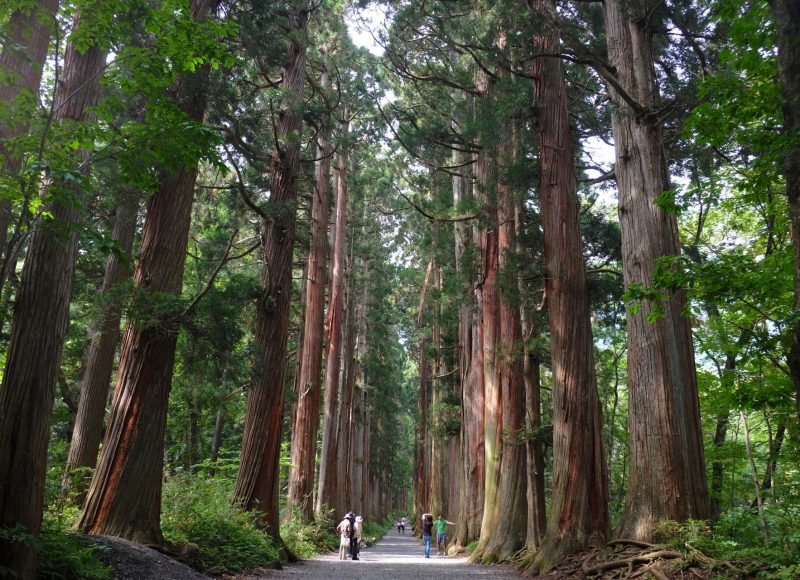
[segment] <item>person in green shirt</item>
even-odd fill
[[[447,539],[446,527],[448,524],[455,525],[455,523],[444,519],[440,513],[437,518],[433,523],[436,529],[437,537],[437,545],[438,555],[441,557],[445,556],[445,550]]]

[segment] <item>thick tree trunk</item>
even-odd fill
[[[100,459],[88,492],[85,507],[77,526],[86,533],[114,535],[147,544],[161,544],[160,514],[163,455],[167,408],[172,376],[179,321],[173,317],[165,319],[162,313],[153,312],[154,320],[147,320],[147,316],[137,317],[129,322],[124,334],[115,390]],[[138,264],[134,276],[135,305],[139,308],[150,308],[160,295],[177,296],[181,291],[197,168],[196,163],[163,180],[157,193],[148,200]],[[181,77],[176,92],[181,108],[193,122],[201,122],[206,111],[208,68],[204,67],[194,74]],[[193,0],[190,10],[194,20],[204,20],[216,11],[217,0]]]
[[[522,352],[519,347],[521,339],[521,321],[515,284],[497,284],[505,289],[502,293],[498,292],[499,306],[499,337],[496,362],[500,391],[502,417],[501,422],[502,440],[499,481],[499,489],[496,521],[504,525],[496,525],[483,551],[482,562],[487,563],[509,559],[524,545],[527,528],[527,505],[526,450],[520,438],[521,431],[525,428],[525,399]],[[515,195],[507,174],[516,162],[515,138],[504,140],[498,148],[499,161],[504,170],[499,174],[498,189],[498,238],[497,242],[498,273],[502,280],[515,280],[513,255],[516,251],[515,230]]]
[[[541,362],[531,346],[531,342],[540,332],[531,307],[526,305],[524,298],[529,292],[528,284],[519,271],[518,284],[521,300],[520,319],[521,317],[523,360],[523,379],[525,387],[525,405],[526,429],[529,435],[526,441],[527,472],[527,534],[526,543],[529,548],[539,548],[544,537],[546,525],[546,508],[544,470],[544,450],[538,433],[542,425],[541,414],[541,391],[540,372]],[[521,239],[525,227],[524,220],[524,200],[520,200],[515,209],[515,224],[517,253],[518,259],[524,259],[525,251]]]
[[[500,334],[500,308],[497,284],[497,276],[499,267],[497,209],[496,203],[495,146],[490,143],[482,143],[483,148],[478,157],[476,172],[475,194],[483,209],[483,222],[479,236],[479,244],[481,259],[481,319],[482,339],[481,343],[484,398],[484,500],[479,543],[471,558],[480,562],[496,531],[499,514],[499,501],[500,465],[502,446],[502,398],[501,387],[497,371],[497,351]],[[485,107],[492,95],[492,79],[483,71],[478,71],[477,85]]]
[[[112,237],[124,253],[124,257],[112,253],[107,259],[104,277],[100,292],[100,298],[103,302],[99,317],[94,326],[91,341],[86,353],[84,374],[79,384],[80,394],[75,425],[66,464],[65,483],[77,495],[78,503],[82,504],[90,479],[87,474],[79,475],[80,479],[72,480],[69,472],[83,468],[94,469],[103,433],[103,423],[116,352],[120,336],[120,324],[123,300],[118,286],[130,276],[128,266],[132,261],[131,255],[139,208],[140,192],[132,190],[120,191]]]
[[[580,224],[580,210],[576,192],[573,139],[569,123],[568,104],[561,60],[557,58],[539,58],[533,65],[536,97],[539,105],[540,175],[540,202],[547,276],[546,291],[549,308],[553,385],[554,466],[551,514],[544,538],[532,566],[542,572],[548,570],[565,555],[606,538],[609,526],[607,466],[603,448],[601,410],[596,384],[590,316]],[[549,55],[560,51],[558,30],[553,26],[557,19],[555,0],[533,0],[530,5],[546,27],[534,41],[538,52]]]
[[[329,182],[330,166],[328,141],[329,129],[324,126],[318,136],[315,188],[312,197],[312,236],[305,270],[305,308],[303,344],[298,363],[298,377],[296,382],[297,410],[293,415],[292,446],[292,464],[297,465],[290,476],[290,499],[296,502],[305,518],[310,521],[312,514],[312,506],[306,495],[310,495],[310,486],[300,498],[293,497],[292,479],[295,470],[307,468],[308,458],[295,464],[295,453],[299,447],[312,447],[304,450],[311,456],[310,482],[313,482],[314,459],[316,447],[316,423],[319,413],[319,395],[321,387],[324,306],[327,281],[327,251],[329,208]],[[323,71],[321,83],[325,92],[330,92],[329,72]]]
[[[6,28],[7,32],[0,55],[0,102],[10,110],[23,112],[22,114],[0,119],[0,171],[6,175],[14,175],[20,170],[22,161],[5,146],[5,141],[27,133],[33,111],[30,105],[36,102],[44,65],[48,50],[51,34],[56,24],[56,15],[59,5],[59,0],[39,0],[31,10],[18,10],[12,14]],[[0,294],[13,263],[10,258],[13,253],[6,246],[6,240],[12,216],[12,202],[4,196],[0,201],[0,283]]]
[[[338,156],[338,166],[335,170],[336,180],[335,238],[331,264],[331,286],[326,327],[327,341],[323,432],[317,511],[321,511],[323,506],[333,507],[336,485],[337,465],[340,457],[337,451],[338,425],[336,420],[340,379],[342,344],[345,270],[345,229],[347,218],[347,187],[346,174],[348,166],[346,153]],[[345,126],[344,134],[348,134]]]
[[[659,304],[644,300],[638,313],[629,308],[627,316],[628,338],[629,441],[631,464],[626,504],[619,533],[624,537],[646,541],[651,540],[656,524],[663,520],[705,519],[708,515],[708,497],[691,331],[688,319],[683,314],[686,301],[683,291],[671,293]],[[654,112],[660,105],[654,70],[651,40],[652,34],[643,2],[630,3],[626,0],[608,0],[604,3],[609,60],[616,73],[616,86],[608,86],[612,102],[612,126],[615,140],[624,283],[626,288],[651,287],[658,258],[681,254],[675,215],[656,205],[659,198],[670,186],[664,150],[662,123]],[[658,307],[664,315],[652,323],[646,320]]]
[[[261,276],[262,294],[258,302],[254,346],[255,355],[246,409],[240,468],[234,491],[234,498],[245,508],[258,511],[262,514],[262,524],[272,537],[279,538],[279,459],[283,417],[284,383],[289,317],[289,307],[292,291],[291,276],[298,188],[306,48],[306,29],[309,13],[303,10],[294,12],[289,18],[294,32],[289,36],[283,82],[284,101],[277,127],[278,145],[273,167],[270,219],[263,224],[262,243],[264,262]]]
[[[356,351],[360,314],[363,310],[362,305],[356,298],[358,290],[356,282],[356,272],[363,268],[366,277],[367,263],[360,258],[356,259],[354,255],[355,244],[351,238],[349,262],[348,290],[345,323],[345,333],[343,362],[345,366],[341,392],[341,402],[338,419],[339,423],[339,457],[337,472],[336,514],[346,514],[352,497],[353,435],[353,397],[357,370]]]
[[[778,50],[778,63],[784,124],[783,131],[788,135],[795,135],[800,127],[800,44],[797,39],[800,35],[800,6],[795,0],[769,0],[775,18]],[[788,359],[792,380],[795,388],[797,416],[800,425],[800,143],[795,139],[791,139],[787,149],[784,164],[784,170],[789,207],[794,263],[794,289],[792,335],[792,344]]]
[[[455,222],[455,266],[464,298],[459,305],[458,345],[459,349],[459,385],[462,404],[461,431],[459,441],[460,476],[458,511],[454,536],[456,548],[465,547],[479,537],[483,506],[484,482],[484,443],[483,424],[484,402],[481,339],[479,333],[480,317],[476,316],[476,311],[480,311],[480,289],[473,290],[475,280],[473,264],[467,261],[468,252],[475,244],[474,227],[464,221]],[[453,176],[453,204],[457,211],[464,202],[472,199],[472,183],[466,174]],[[452,165],[466,173],[467,154],[454,148],[452,155]]]
[[[62,183],[50,183],[42,187],[57,199],[48,204],[51,220],[38,219],[34,227],[13,312],[12,331],[0,395],[0,483],[0,526],[22,526],[29,534],[37,535],[41,525],[48,441],[57,379],[69,316],[69,306],[77,249],[77,230],[86,201],[85,192]],[[54,98],[55,121],[60,122],[84,122],[94,119],[88,110],[96,104],[100,93],[99,77],[105,60],[105,52],[95,44],[81,53],[70,43],[66,50],[63,74]],[[30,543],[2,541],[0,545],[0,562],[23,577],[32,577],[35,564],[35,547]],[[92,8],[90,4],[85,14],[74,16],[73,31],[89,16]],[[76,163],[87,158],[85,150],[77,156]]]

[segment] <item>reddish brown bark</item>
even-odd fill
[[[528,436],[526,440],[527,474],[527,532],[526,545],[530,548],[538,549],[544,536],[546,527],[546,508],[544,470],[544,456],[543,447],[538,432],[542,425],[541,416],[541,391],[540,372],[541,362],[530,342],[541,333],[532,306],[526,303],[525,298],[530,292],[529,285],[519,268],[518,287],[521,299],[520,314],[522,335],[523,377],[525,392],[525,419]],[[524,199],[520,199],[515,208],[515,217],[516,246],[518,259],[525,259],[526,253],[521,238],[525,228],[525,220]]]
[[[361,305],[357,306],[355,276],[355,272],[362,269],[361,260],[355,260],[353,253],[353,244],[351,244],[349,262],[355,266],[349,268],[347,305],[346,310],[344,348],[343,352],[344,376],[341,386],[341,403],[338,416],[338,449],[339,459],[337,467],[337,484],[335,509],[337,514],[346,513],[351,502],[352,492],[352,464],[353,452],[352,448],[353,432],[353,397],[357,367],[355,354],[358,331],[358,315],[356,309],[361,313]],[[363,263],[364,270],[367,263]]]
[[[130,320],[123,336],[117,380],[100,459],[90,486],[78,527],[87,533],[114,535],[147,544],[161,544],[160,513],[164,437],[168,399],[171,386],[179,319],[152,311],[150,316],[140,316]],[[176,296],[181,292],[197,167],[196,163],[164,178],[156,195],[149,198],[139,257],[134,277],[135,305],[141,309],[158,303],[159,296]],[[205,114],[207,98],[208,67],[201,67],[196,73],[182,76],[176,88],[177,102],[188,118],[195,122],[201,122]],[[217,0],[193,0],[190,8],[193,19],[198,21],[210,17],[217,8]]]
[[[119,197],[112,236],[125,255],[110,254],[107,260],[104,277],[100,292],[100,298],[103,302],[98,320],[94,324],[92,338],[86,354],[84,375],[79,384],[80,397],[66,465],[65,482],[76,494],[81,504],[90,480],[83,474],[73,482],[69,473],[78,468],[94,468],[103,434],[103,422],[115,357],[120,335],[120,323],[122,312],[122,297],[119,293],[119,284],[129,277],[130,254],[136,229],[140,195],[138,191],[121,191]]]
[[[500,318],[497,276],[499,267],[496,192],[496,150],[493,143],[482,143],[483,150],[478,154],[476,173],[475,194],[483,209],[483,220],[479,234],[479,246],[481,258],[480,280],[481,298],[481,341],[484,400],[484,503],[479,543],[472,555],[473,559],[480,561],[495,532],[499,506],[500,465],[502,444],[502,407],[501,388],[497,371],[497,349],[500,333]],[[479,71],[477,81],[478,88],[484,101],[490,99],[493,91],[492,80],[484,71]]]
[[[466,299],[459,307],[459,334],[462,419],[460,440],[461,452],[461,484],[455,541],[457,546],[466,546],[480,537],[485,495],[485,438],[484,425],[485,399],[483,369],[482,291],[475,272],[477,265],[464,258],[472,253],[467,251],[480,246],[479,226],[474,222],[456,222],[456,267],[461,279]],[[454,205],[473,197],[472,182],[467,176],[453,176]],[[460,166],[466,162],[466,155],[453,151],[453,166]]]
[[[55,196],[46,209],[52,213],[52,220],[38,219],[35,223],[15,302],[10,342],[0,395],[0,487],[0,527],[22,526],[30,534],[37,535],[41,526],[48,441],[55,390],[69,314],[69,306],[77,249],[77,229],[86,200],[85,191],[51,182],[43,185],[43,192]],[[70,43],[66,49],[63,75],[54,97],[54,121],[65,124],[93,120],[89,110],[99,99],[99,77],[105,58],[105,52],[95,44],[82,54]],[[36,555],[33,543],[2,540],[0,544],[0,562],[23,577],[33,577]],[[73,23],[73,30],[81,26],[82,16],[76,13]],[[77,164],[89,155],[82,151],[75,160]],[[90,4],[83,18],[89,18]]]
[[[575,176],[573,139],[569,123],[568,105],[561,60],[557,58],[539,58],[533,65],[536,96],[539,104],[540,176],[540,202],[547,274],[546,291],[549,310],[553,383],[554,469],[550,517],[545,536],[533,566],[545,572],[563,556],[606,537],[609,527],[607,466],[603,449],[601,409],[596,386],[592,336]],[[531,7],[546,28],[534,41],[538,52],[548,54],[558,53],[560,49],[558,30],[552,25],[557,21],[555,0],[532,0]]]
[[[291,275],[298,189],[300,141],[306,50],[306,28],[309,15],[308,11],[296,11],[290,17],[293,32],[287,42],[287,61],[284,69],[283,90],[286,98],[277,125],[278,146],[273,165],[272,194],[270,201],[274,209],[269,220],[263,224],[262,244],[264,259],[261,280],[263,295],[258,299],[254,347],[254,362],[246,409],[240,468],[234,491],[234,498],[245,508],[260,511],[265,529],[274,537],[279,538],[279,503],[278,499],[280,442],[283,413],[285,362],[288,335],[289,305],[292,292]]]
[[[498,291],[499,307],[499,327],[496,363],[501,401],[501,453],[498,489],[497,522],[503,522],[503,526],[495,526],[490,538],[483,550],[482,561],[487,563],[509,559],[522,547],[526,536],[527,508],[526,450],[519,436],[525,425],[525,395],[522,364],[520,311],[514,285],[505,285],[505,290],[501,295]],[[513,279],[514,265],[513,255],[516,251],[514,215],[515,211],[514,192],[508,180],[507,172],[515,161],[516,152],[512,140],[503,142],[498,150],[500,161],[504,168],[498,184],[498,237],[497,241],[498,271],[505,279]]]
[[[297,411],[293,417],[293,456],[296,445],[309,446],[312,459],[310,479],[313,483],[313,459],[316,447],[316,428],[311,432],[305,431],[318,421],[319,395],[321,384],[323,324],[327,269],[327,245],[329,210],[329,180],[330,168],[328,140],[328,127],[323,127],[318,136],[315,188],[312,194],[312,237],[305,270],[305,312],[302,350],[299,357],[298,376],[296,383],[297,401]],[[311,502],[300,503],[304,516],[311,519]],[[330,92],[328,72],[324,70],[321,83],[324,91]]]
[[[647,319],[656,305],[645,300],[638,312],[627,309],[630,473],[627,498],[619,533],[626,538],[649,541],[658,522],[664,520],[705,519],[708,515],[708,499],[692,338],[688,319],[683,314],[686,303],[684,291],[670,293],[660,304],[664,315],[652,324]],[[650,22],[643,2],[630,3],[626,0],[608,0],[604,3],[609,61],[615,71],[615,82],[609,88],[612,105],[612,123],[616,152],[615,172],[619,191],[619,215],[622,241],[623,275],[626,289],[636,285],[651,287],[657,260],[662,257],[679,255],[681,251],[675,215],[658,206],[656,201],[670,186],[660,117],[653,113],[661,107],[653,63]]]
[[[21,167],[21,159],[14,155],[5,145],[6,140],[25,134],[29,127],[31,108],[21,104],[22,98],[35,103],[52,32],[59,4],[58,0],[41,0],[29,11],[19,10],[13,13],[8,23],[0,58],[0,100],[5,106],[15,104],[10,109],[24,113],[13,118],[0,120],[0,170],[7,175],[17,173]],[[12,215],[12,201],[4,197],[0,202],[0,254],[2,266],[0,270],[0,288],[5,281],[11,261],[5,244]]]
[[[331,263],[331,283],[326,330],[327,338],[323,433],[320,466],[318,502],[318,511],[325,505],[333,507],[335,489],[337,485],[336,477],[339,458],[337,441],[338,437],[337,411],[340,376],[343,324],[342,323],[344,300],[345,264],[345,229],[347,218],[347,157],[344,153],[338,156],[335,169],[336,183],[335,233],[333,252]]]

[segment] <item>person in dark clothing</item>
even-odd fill
[[[422,515],[422,533],[424,544],[425,558],[429,558],[430,556],[431,539],[433,527],[433,518],[432,514],[426,513]]]
[[[350,548],[351,560],[359,560],[358,555],[358,546],[359,540],[354,533],[351,533],[350,540]],[[349,520],[351,526],[351,530],[355,529],[356,518],[354,512],[348,512],[345,518]]]

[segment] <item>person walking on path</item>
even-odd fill
[[[440,513],[437,518],[433,523],[436,529],[437,537],[437,548],[439,557],[444,557],[447,540],[446,525],[455,525],[455,523],[444,519]]]
[[[359,515],[355,517],[355,523],[353,529],[353,539],[356,541],[351,545],[352,555],[352,560],[359,560],[358,554],[360,549],[360,544],[362,536],[363,521],[363,517]]]
[[[346,518],[350,523],[351,534],[350,535],[350,554],[352,560],[358,560],[357,553],[358,555],[358,540],[356,540],[355,535],[356,515],[352,512],[348,512]]]
[[[350,520],[345,517],[336,527],[336,531],[340,536],[340,543],[339,558],[344,561],[347,557],[347,551],[350,546],[350,538],[352,530]]]
[[[433,528],[433,516],[429,513],[425,513],[422,517],[422,534],[424,545],[425,558],[430,558],[431,537]]]

